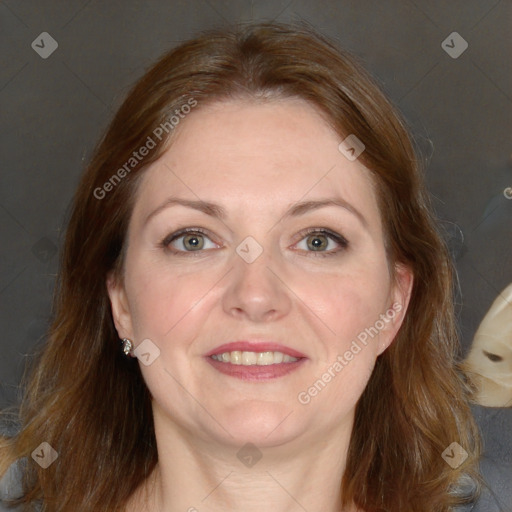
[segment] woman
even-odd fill
[[[411,140],[397,112],[355,60],[310,29],[260,23],[239,30],[209,32],[172,50],[144,75],[116,114],[78,187],[63,252],[54,319],[48,342],[32,372],[20,413],[21,431],[2,443],[2,473],[15,461],[27,457],[22,503],[43,502],[47,511],[125,511],[229,510],[388,511],[449,511],[473,497],[463,484],[475,478],[480,445],[466,400],[467,390],[456,367],[457,345],[452,299],[452,269],[448,254],[437,232]]]

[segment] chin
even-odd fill
[[[297,411],[292,413],[293,409],[278,402],[265,402],[253,400],[245,402],[225,412],[220,422],[233,437],[229,439],[235,442],[238,446],[249,442],[261,447],[266,446],[270,447],[281,444],[296,436]]]

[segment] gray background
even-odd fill
[[[2,233],[0,285],[1,321],[0,408],[17,403],[18,385],[27,355],[42,339],[49,317],[52,291],[65,216],[82,168],[99,136],[132,83],[161,53],[199,31],[236,21],[267,20],[287,21],[303,19],[360,57],[408,120],[426,161],[426,178],[455,257],[459,276],[458,313],[465,352],[480,321],[499,292],[512,280],[512,202],[503,193],[512,183],[512,75],[511,0],[391,1],[324,0],[319,2],[300,0],[223,1],[219,0],[162,1],[114,0],[28,1],[0,0],[0,43],[1,47],[0,90],[2,135],[0,145],[0,229]],[[487,456],[492,460],[499,456],[504,464],[512,464],[512,409],[478,409],[477,415],[486,435]],[[30,46],[42,32],[47,32],[59,43],[56,51],[44,60]],[[455,60],[440,45],[455,30],[469,43],[467,50]]]

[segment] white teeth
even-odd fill
[[[257,354],[254,352],[247,352],[243,351],[241,355],[241,363],[239,364],[246,365],[253,365],[257,364]],[[226,354],[230,355],[230,352]]]
[[[266,365],[273,364],[274,356],[273,357],[273,352],[260,352],[258,355],[257,365]]]
[[[268,365],[293,362],[297,361],[299,359],[280,352],[271,352],[273,351],[262,352],[232,351],[213,355],[210,357],[218,361],[229,363],[236,365],[243,365],[247,366],[252,365]]]
[[[274,352],[274,361],[273,359],[274,364],[277,364],[283,362],[284,354],[280,352]]]

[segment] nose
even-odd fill
[[[245,319],[257,323],[263,323],[278,320],[289,313],[292,303],[289,290],[280,275],[279,269],[273,260],[269,251],[263,250],[260,256],[250,264],[235,253],[234,258],[234,268],[228,275],[229,282],[223,296],[223,308],[226,313],[238,319]]]

